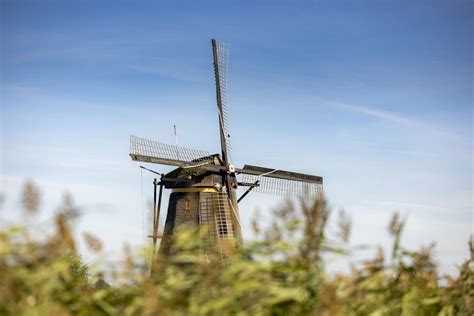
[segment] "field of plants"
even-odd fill
[[[143,264],[143,250],[127,249],[121,262],[97,272],[85,265],[77,251],[74,222],[79,213],[71,197],[66,195],[62,206],[56,213],[47,237],[36,237],[31,227],[9,227],[0,232],[0,315],[322,315],[474,315],[474,244],[466,241],[466,261],[459,266],[459,274],[455,277],[439,275],[432,254],[432,246],[415,250],[406,248],[400,241],[406,221],[396,212],[386,229],[393,241],[389,256],[385,257],[383,249],[379,249],[376,256],[352,267],[350,273],[327,274],[328,264],[324,259],[326,254],[349,256],[356,250],[349,246],[351,223],[345,212],[333,215],[324,201],[295,204],[289,202],[274,210],[273,223],[264,228],[254,223],[255,240],[246,244],[244,251],[236,252],[224,261],[199,255],[199,239],[194,237],[200,233],[191,228],[181,231],[173,247],[179,250],[176,255],[158,258],[151,275]],[[22,200],[25,216],[30,216],[34,222],[35,213],[39,211],[40,197],[37,188],[30,182],[24,186]],[[93,234],[87,233],[81,236],[93,252],[103,251],[103,245]],[[332,234],[328,233],[328,220],[337,223],[338,231]]]

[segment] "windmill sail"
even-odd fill
[[[323,181],[322,177],[287,171],[254,166],[245,165],[243,169],[238,170],[242,175],[242,183],[249,185],[258,182],[258,185],[252,190],[255,192],[308,199],[319,199],[323,197]]]
[[[221,170],[212,167],[215,163],[215,155],[211,155],[205,151],[186,148],[165,144],[131,135],[130,138],[130,155],[133,160],[154,163],[183,167],[197,166],[213,170]]]
[[[229,162],[231,146],[229,129],[227,84],[228,78],[228,67],[229,45],[225,43],[212,39],[212,44],[214,61],[214,65],[216,88],[216,95],[220,129],[222,153],[224,163],[226,164]]]

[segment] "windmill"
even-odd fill
[[[227,91],[227,72],[229,45],[212,38],[212,45],[221,149],[220,154],[210,154],[204,151],[169,145],[134,136],[130,137],[130,155],[132,160],[179,167],[167,174],[161,174],[143,167],[143,168],[160,175],[160,181],[155,180],[153,231],[153,243],[154,247],[158,238],[158,224],[163,188],[171,189],[166,220],[159,251],[164,254],[172,252],[173,236],[180,227],[188,225],[206,228],[201,236],[202,252],[206,255],[213,253],[225,257],[230,246],[235,247],[242,246],[241,225],[238,204],[250,191],[301,198],[323,198],[322,177],[264,167],[245,165],[241,168],[237,168],[230,162],[230,153],[231,149],[229,127]],[[248,188],[241,196],[237,197],[238,186]],[[158,203],[156,205],[157,190],[159,184]]]

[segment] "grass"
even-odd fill
[[[432,246],[412,251],[400,244],[405,222],[396,212],[386,227],[392,239],[391,256],[387,259],[380,248],[375,257],[366,259],[362,265],[353,266],[350,273],[328,274],[324,254],[333,253],[350,256],[353,250],[348,243],[351,227],[350,219],[342,212],[338,218],[339,232],[333,236],[328,236],[327,227],[331,212],[324,200],[296,204],[286,203],[274,211],[272,223],[265,229],[254,223],[255,240],[248,244],[242,252],[234,252],[223,262],[215,258],[205,258],[199,255],[200,246],[196,228],[182,229],[172,246],[179,250],[175,255],[157,258],[154,271],[150,276],[141,262],[128,251],[120,263],[94,273],[82,261],[77,251],[73,224],[78,212],[70,196],[65,198],[62,208],[56,213],[51,233],[45,238],[37,239],[29,227],[10,227],[0,232],[0,315],[474,315],[474,249],[472,241],[469,242],[470,256],[460,267],[457,277],[440,276],[432,256]],[[26,216],[32,216],[39,211],[39,196],[37,187],[30,183],[25,185],[22,198]],[[91,234],[84,234],[84,239],[93,251],[102,252],[103,244]]]

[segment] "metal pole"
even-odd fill
[[[156,243],[157,239],[156,226],[157,218],[156,214],[157,206],[157,187],[158,183],[156,178],[155,177],[153,183],[154,187],[154,191],[153,210],[153,232],[152,236],[153,240],[153,258],[154,258],[156,250]]]
[[[179,149],[178,144],[177,129],[175,124],[173,127],[174,131],[175,139],[176,150],[177,160],[179,160]]]
[[[155,263],[156,249],[156,245],[158,237],[159,219],[161,206],[163,189],[164,185],[163,180],[164,176],[162,173],[160,180],[160,182],[157,182],[157,181],[156,177],[153,182],[154,186],[154,198],[153,221],[153,232],[151,237],[153,238],[153,252],[151,266],[151,270],[153,273],[153,268]],[[158,183],[160,185],[159,193],[158,198],[158,204],[156,203],[157,189],[156,191]]]
[[[159,219],[161,207],[162,198],[162,194],[164,185],[163,180],[163,175],[161,176],[159,194],[157,209],[156,212],[156,219],[155,230],[154,234],[156,235],[157,239],[158,237]]]

